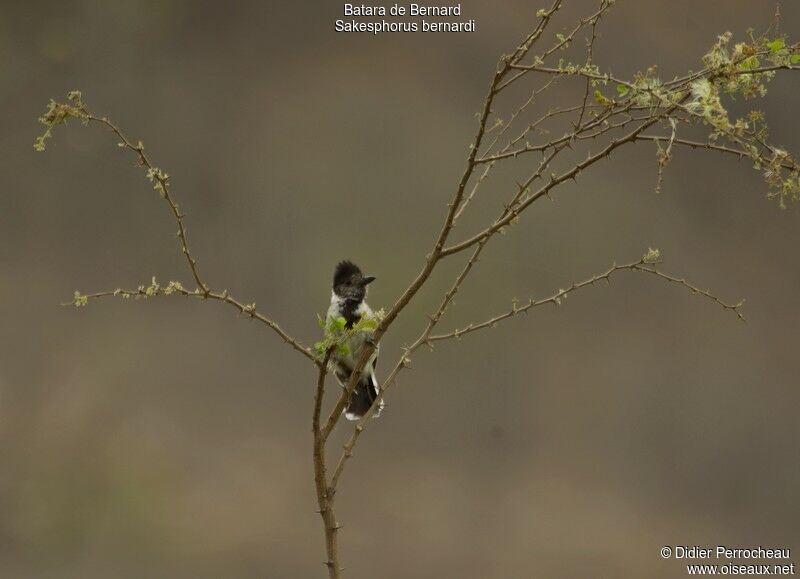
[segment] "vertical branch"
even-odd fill
[[[523,59],[542,34],[555,14],[561,7],[563,0],[555,0],[550,9],[548,10],[541,9],[537,14],[540,19],[535,28],[515,50],[511,56],[510,54],[509,62],[518,63]]]
[[[602,15],[602,9],[606,4],[606,0],[601,0],[601,10],[596,17],[591,20],[591,32],[590,37],[587,41],[587,52],[586,67],[589,68],[593,64],[594,46],[597,36],[597,25],[599,20]],[[582,105],[577,123],[575,124],[581,125],[585,116],[592,83],[591,79],[587,78],[585,82],[585,88]]]
[[[333,490],[328,484],[325,451],[325,440],[320,424],[321,410],[329,361],[335,345],[327,350],[319,368],[312,420],[314,476],[319,512],[323,522],[326,544],[327,559],[324,563],[328,569],[330,579],[340,579],[342,569],[339,561],[338,544],[338,533],[339,525],[336,518],[333,506]]]

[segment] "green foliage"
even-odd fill
[[[77,290],[74,292],[72,304],[76,307],[85,307],[88,303],[88,296],[82,294]]]
[[[385,314],[383,310],[379,310],[371,316],[364,316],[350,328],[345,327],[347,323],[344,317],[333,317],[325,319],[318,315],[318,323],[323,328],[324,336],[322,340],[315,343],[314,348],[318,358],[322,359],[330,348],[335,348],[339,355],[346,356],[351,353],[348,343],[352,337],[359,333],[365,332],[371,334],[378,326]]]
[[[678,83],[672,88],[656,77],[654,68],[636,75],[631,85],[619,84],[617,90],[620,97],[626,97],[639,107],[673,106],[691,117],[683,120],[710,127],[708,141],[710,148],[729,146],[751,159],[755,168],[760,171],[768,187],[767,198],[778,200],[779,207],[785,208],[787,200],[800,201],[800,168],[791,154],[768,143],[768,130],[763,113],[754,109],[743,118],[731,119],[726,99],[742,98],[748,100],[766,97],[768,83],[774,78],[777,69],[790,67],[800,61],[800,49],[797,45],[789,46],[784,38],[751,37],[749,42],[732,43],[732,33],[727,32],[718,37],[717,41],[703,57],[704,71],[689,75],[688,91]]]
[[[89,115],[84,102],[80,91],[75,90],[68,93],[68,103],[60,103],[52,99],[50,100],[45,114],[37,120],[46,127],[44,133],[35,139],[34,149],[40,153],[46,149],[46,141],[52,137],[53,128],[61,124],[65,124],[69,118],[76,118],[87,124],[89,119]]]
[[[153,184],[153,187],[163,199],[166,195],[166,184],[170,176],[157,167],[152,167],[147,170],[146,175],[147,179]]]
[[[604,107],[608,108],[614,106],[614,101],[604,96],[600,90],[596,89],[594,92],[594,97],[596,102]]]
[[[661,257],[661,251],[657,248],[648,248],[648,250],[642,257],[642,262],[648,264],[654,264],[659,262]]]
[[[169,281],[166,286],[162,286],[153,276],[149,285],[140,284],[136,290],[126,290],[118,288],[112,291],[89,295],[82,294],[78,291],[74,292],[72,300],[62,305],[72,305],[76,307],[85,307],[88,303],[89,299],[96,299],[101,297],[110,296],[119,297],[123,299],[146,299],[157,296],[179,294],[187,296],[192,295],[197,295],[199,290],[189,292],[179,281]],[[256,304],[252,304],[253,310]]]
[[[180,282],[174,281],[170,281],[167,286],[163,291],[164,295],[170,295],[174,293],[186,293],[185,289]]]
[[[646,108],[655,108],[661,106],[667,106],[676,104],[680,99],[681,95],[678,92],[665,89],[660,78],[657,77],[655,67],[650,67],[644,72],[639,72],[635,75],[630,87],[630,98],[636,106]]]
[[[767,43],[767,46],[772,54],[776,54],[785,48],[785,38],[779,38]]]
[[[767,143],[768,129],[762,112],[753,109],[746,117],[731,121],[721,95],[740,96],[747,99],[764,97],[767,93],[767,85],[775,75],[775,68],[791,66],[800,56],[798,46],[787,46],[785,38],[752,37],[749,43],[738,43],[731,47],[731,34],[727,33],[719,37],[718,41],[704,57],[705,64],[719,68],[719,73],[703,86],[693,87],[696,97],[692,104],[693,110],[701,116],[702,121],[713,129],[708,139],[712,142],[722,140],[741,147],[753,161],[754,168],[760,171],[769,188],[767,196],[778,201],[780,207],[785,209],[787,200],[800,200],[800,173],[797,163],[788,152]]]
[[[617,100],[607,97],[598,88],[593,92],[594,100],[605,109],[628,105],[649,110],[654,114],[660,109],[670,110],[669,118],[710,127],[708,142],[710,148],[729,146],[752,160],[756,169],[760,170],[769,188],[767,196],[778,200],[779,206],[785,209],[787,200],[800,200],[800,169],[794,157],[786,151],[768,143],[767,125],[760,111],[751,111],[746,117],[732,120],[725,99],[739,97],[749,100],[766,96],[768,84],[780,68],[790,68],[800,63],[800,45],[789,45],[784,37],[771,39],[765,36],[756,37],[751,33],[749,42],[732,43],[732,33],[726,32],[718,37],[717,41],[703,57],[704,70],[665,83],[657,75],[655,66],[636,74],[630,82],[620,81],[616,83]],[[558,64],[558,74],[586,76],[595,86],[617,80],[592,65],[579,65],[562,60]],[[663,170],[664,152],[660,150],[659,167]],[[534,68],[540,66],[541,59],[533,63]],[[673,139],[677,130],[673,124]]]

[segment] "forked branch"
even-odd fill
[[[191,290],[185,289],[181,282],[171,281],[167,286],[161,287],[154,278],[149,286],[140,285],[136,290],[118,289],[87,294],[82,294],[76,291],[71,304],[84,307],[90,299],[114,296],[125,298],[144,298],[175,294],[207,300],[215,300],[232,306],[241,313],[266,325],[296,351],[312,361],[318,362],[311,350],[286,332],[271,318],[256,310],[256,303],[246,304],[230,296],[227,290],[219,291],[212,291],[207,283],[201,278],[196,260],[190,250],[184,218],[186,217],[175,200],[170,184],[170,176],[151,162],[145,151],[141,140],[135,144],[123,133],[121,129],[106,116],[97,116],[88,109],[80,91],[71,91],[68,96],[68,102],[61,103],[51,100],[47,112],[39,119],[47,128],[44,134],[37,139],[34,147],[39,151],[44,151],[48,139],[52,137],[52,132],[55,127],[66,122],[71,118],[77,119],[86,125],[95,123],[109,128],[119,141],[118,146],[134,153],[140,166],[145,168],[146,176],[160,196],[167,203],[178,227],[177,235],[180,247],[197,287]]]

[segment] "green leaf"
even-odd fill
[[[760,64],[759,58],[752,56],[742,61],[739,65],[740,70],[751,70],[757,68]]]
[[[77,307],[85,307],[88,303],[88,296],[82,294],[76,290],[74,294],[73,304]]]
[[[566,38],[564,34],[562,33],[558,33],[557,32],[556,37],[560,43],[562,43],[566,42]]]
[[[355,332],[363,332],[374,331],[377,327],[379,322],[376,318],[370,317],[363,317],[354,325],[353,330]]]
[[[792,55],[790,59],[790,63],[793,65],[800,64],[800,54],[794,54],[796,55]]]
[[[660,260],[661,254],[660,250],[657,248],[648,248],[648,251],[643,255],[642,260],[644,263],[651,264],[657,263]]]
[[[776,53],[781,50],[785,47],[785,39],[781,38],[778,38],[767,44],[767,46],[771,53]]]
[[[617,92],[620,97],[623,97],[629,93],[630,89],[631,88],[627,86],[622,84],[618,84],[616,87]]]
[[[346,320],[344,317],[340,316],[338,317],[333,319],[336,328],[340,330],[344,330],[346,326]]]
[[[595,100],[600,104],[605,107],[611,107],[614,103],[600,92],[600,90],[594,90],[594,96]]]

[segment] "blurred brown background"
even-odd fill
[[[345,35],[332,32],[341,2],[5,2],[0,17],[0,149],[0,576],[11,578],[322,578],[323,540],[314,498],[310,452],[311,368],[270,332],[221,306],[176,299],[94,303],[84,310],[58,307],[76,288],[86,292],[160,279],[190,280],[173,238],[174,223],[131,159],[104,130],[61,127],[44,155],[31,149],[46,99],[79,87],[95,111],[109,114],[172,175],[175,192],[188,217],[190,239],[207,280],[262,308],[307,344],[319,336],[315,315],[326,310],[333,264],[348,256],[378,278],[369,297],[374,307],[389,306],[417,272],[459,176],[493,63],[529,30],[538,4],[463,2],[464,14],[479,21],[476,34]],[[762,179],[744,162],[679,150],[666,175],[664,194],[655,195],[654,147],[627,149],[539,205],[488,250],[443,328],[505,310],[514,296],[542,295],[655,247],[662,248],[668,271],[683,274],[732,301],[747,297],[747,323],[703,300],[647,277],[623,273],[611,284],[576,294],[560,309],[550,309],[420,355],[388,398],[386,412],[362,440],[338,495],[343,560],[352,578],[684,577],[682,563],[659,558],[662,544],[800,547],[798,381],[800,211],[765,201]],[[657,63],[665,77],[693,68],[719,32],[769,25],[775,4],[751,0],[617,2],[595,48],[598,63],[624,75]],[[797,151],[799,76],[781,76],[764,104],[775,142]],[[383,342],[383,372],[420,327],[454,268],[445,266]],[[508,195],[502,178],[485,190],[474,211],[493,214]],[[784,1],[782,28],[800,35],[800,5]],[[597,2],[569,1],[566,15],[586,15]],[[583,92],[567,82],[554,98]],[[478,222],[465,220],[461,238]]]

